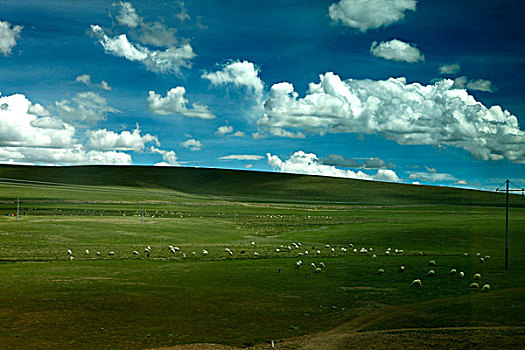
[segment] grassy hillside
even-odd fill
[[[504,196],[487,192],[444,187],[412,185],[337,178],[265,172],[177,167],[114,166],[29,167],[1,165],[0,170],[0,178],[23,179],[28,180],[102,186],[122,186],[144,188],[167,189],[185,193],[223,196],[237,200],[324,202],[369,203],[465,205],[500,206],[504,204]],[[514,195],[511,201],[513,206],[525,207],[525,203],[520,196]]]

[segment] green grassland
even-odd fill
[[[493,348],[525,348],[525,205],[520,196],[511,196],[509,270],[504,270],[504,196],[485,192],[292,175],[205,169],[134,167],[34,167],[0,166],[0,208],[0,349],[55,349],[68,348],[141,349],[192,343],[214,343],[262,348],[272,339],[282,348],[304,348],[333,349],[378,347],[378,339],[399,340],[399,347],[413,347],[416,339],[406,339],[414,332],[424,332],[413,338],[433,338],[428,347],[464,348],[488,341]],[[490,283],[490,293],[468,288],[475,273],[481,273],[480,285]],[[463,280],[449,273],[451,268],[466,272]],[[327,264],[318,275],[309,264]],[[353,248],[374,248],[367,254],[353,253]],[[402,254],[385,254],[387,248],[404,250]],[[20,218],[12,217],[20,197]],[[410,286],[415,278],[423,280],[420,288]],[[180,252],[170,253],[169,245],[180,247]],[[434,268],[436,277],[427,277],[427,270]],[[481,263],[477,253],[491,258]],[[436,266],[428,267],[428,260],[436,260]],[[303,260],[302,268],[295,268],[298,260]],[[32,183],[5,179],[39,181]],[[293,241],[303,244],[296,250]],[[144,249],[151,246],[149,258]],[[71,248],[74,260],[66,253]],[[397,272],[402,264],[406,272]]]

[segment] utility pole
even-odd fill
[[[508,178],[505,182],[506,186],[505,190],[500,190],[498,187],[496,190],[496,195],[498,191],[501,192],[506,192],[506,214],[505,235],[505,269],[508,269],[508,262],[509,240],[509,233],[508,229],[509,225],[509,193],[512,192],[523,192],[525,189],[521,188],[522,189],[510,189],[509,187],[510,181]]]

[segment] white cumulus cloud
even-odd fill
[[[105,98],[96,93],[89,91],[76,94],[71,100],[64,99],[60,101],[55,102],[55,105],[52,109],[60,118],[66,122],[79,126],[93,125],[100,121],[106,120],[107,113],[111,112],[115,113],[119,111],[109,106]]]
[[[244,132],[240,131],[235,131],[234,133],[234,129],[233,126],[227,125],[223,125],[225,126],[220,126],[215,133],[217,135],[221,137],[223,137],[227,135],[230,135],[234,137],[244,137],[246,136]]]
[[[18,25],[12,26],[12,24],[6,21],[0,21],[0,53],[5,56],[9,56],[12,52],[12,48],[17,44],[17,40],[19,39],[21,31],[23,27]]]
[[[118,5],[119,5],[119,11],[116,17],[117,20],[120,25],[129,26],[127,27],[133,28],[137,27],[141,23],[141,18],[137,14],[135,9],[130,2],[124,2],[120,1]]]
[[[392,40],[387,42],[382,42],[378,43],[374,41],[371,46],[370,51],[374,56],[383,58],[387,60],[400,61],[411,63],[413,63],[425,60],[424,56],[416,47],[411,44],[401,41],[397,39]]]
[[[199,151],[201,150],[203,146],[201,142],[195,139],[189,139],[181,143],[182,146],[189,149],[191,151]]]
[[[89,139],[86,146],[91,149],[100,150],[110,150],[133,151],[140,152],[144,150],[146,146],[146,143],[152,143],[159,145],[158,137],[148,134],[142,135],[138,124],[132,132],[126,130],[118,133],[104,129],[95,130],[87,132]]]
[[[111,88],[107,82],[103,80],[98,84],[93,84],[91,80],[91,76],[88,74],[82,74],[84,75],[77,76],[75,79],[76,82],[80,82],[89,87],[93,86],[101,89],[104,90],[110,91],[112,89]]]
[[[259,76],[260,70],[252,62],[246,61],[232,61],[222,66],[221,70],[214,72],[205,72],[201,77],[208,80],[215,86],[228,85],[232,85],[245,88],[259,98],[262,96],[264,85]]]
[[[146,47],[139,44],[134,44],[130,42],[126,34],[122,34],[112,37],[108,36],[100,26],[96,25],[91,25],[91,29],[106,52],[118,57],[123,57],[131,61],[138,61],[144,64],[148,70],[161,73],[170,73],[179,74],[182,67],[191,68],[191,59],[195,57],[193,49],[188,42],[178,47],[169,47],[164,50],[151,50]]]
[[[252,161],[259,160],[264,158],[263,156],[257,155],[252,155],[245,154],[241,155],[230,155],[217,158],[220,160],[233,160]]]
[[[178,158],[175,152],[171,150],[165,150],[159,149],[153,146],[150,147],[150,152],[152,153],[161,154],[163,162],[160,162],[153,165],[156,166],[175,166],[180,164],[178,160]]]
[[[467,76],[460,76],[455,79],[453,86],[454,88],[471,90],[472,91],[476,91],[493,92],[497,89],[492,82],[488,80],[484,79],[479,79],[469,80]]]
[[[406,11],[416,11],[417,0],[342,0],[329,6],[329,16],[334,22],[360,30],[361,32],[365,32],[369,29],[372,29],[390,25],[404,18]]]
[[[147,100],[150,110],[154,113],[160,115],[173,115],[178,114],[194,118],[209,119],[216,118],[209,110],[207,106],[202,105],[195,103],[191,104],[191,107],[188,106],[188,101],[184,96],[186,91],[184,87],[178,86],[167,91],[166,97],[162,97],[160,94],[156,94],[155,91],[150,91]]]
[[[456,62],[457,63],[447,64],[441,65],[438,69],[438,73],[441,74],[449,74],[453,75],[458,74],[461,70],[461,68],[460,64]]]
[[[266,154],[268,163],[271,167],[285,173],[289,173],[304,174],[326,176],[359,179],[397,182],[401,180],[394,171],[389,169],[379,169],[376,174],[370,175],[360,171],[355,172],[351,170],[340,169],[330,165],[323,164],[322,160],[312,153],[306,153],[302,151],[297,151],[288,159],[284,161],[277,156],[269,153]]]
[[[402,78],[375,81],[367,79],[361,80],[349,79],[345,81],[333,73],[329,72],[320,76],[320,83],[310,83],[305,97],[300,98],[291,83],[280,83],[273,85],[269,93],[269,97],[264,103],[264,116],[257,122],[260,129],[265,130],[273,128],[303,130],[316,134],[337,133],[378,134],[384,138],[405,145],[417,145],[452,146],[468,150],[474,157],[486,160],[500,160],[506,158],[513,162],[525,163],[525,132],[520,129],[517,118],[499,106],[487,107],[463,90],[454,88],[453,80],[441,80],[432,85],[424,85],[417,83],[408,83]]]

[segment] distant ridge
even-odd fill
[[[4,178],[98,186],[119,186],[160,189],[164,188],[192,194],[215,195],[240,200],[307,202],[332,202],[378,204],[416,204],[500,206],[504,204],[504,195],[496,195],[491,192],[444,187],[393,183],[340,178],[268,172],[208,168],[98,165],[80,166],[42,166],[0,165],[0,178]],[[514,195],[511,201],[513,206],[525,207],[525,203],[520,196]]]

